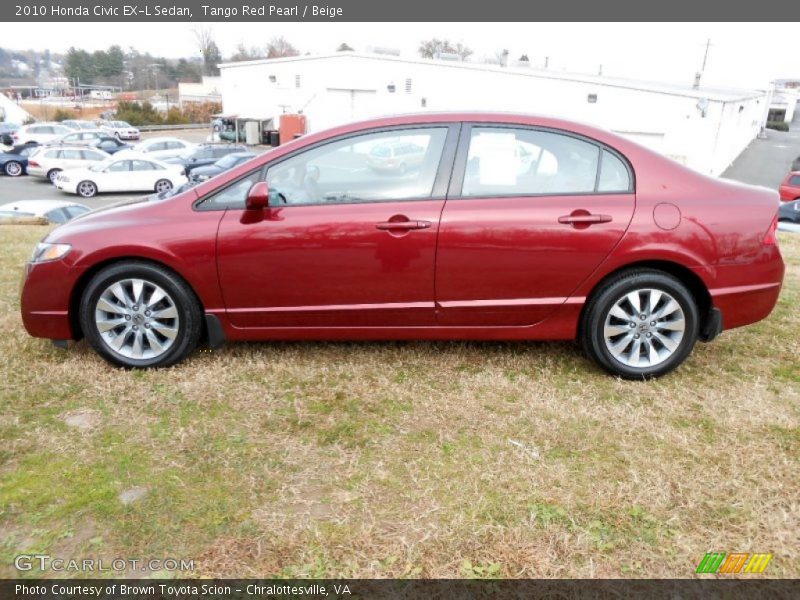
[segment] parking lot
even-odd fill
[[[91,198],[82,198],[76,195],[62,192],[55,188],[50,182],[43,178],[24,176],[14,178],[3,175],[0,178],[0,203],[24,200],[67,200],[81,203],[94,209],[112,205],[143,196],[142,192],[101,194]],[[142,139],[165,136],[176,137],[195,143],[204,143],[210,133],[210,129],[182,129],[178,130],[142,132]],[[257,146],[251,149],[255,152],[263,152],[269,148],[262,146]]]

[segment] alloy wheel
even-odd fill
[[[103,342],[110,350],[126,358],[133,359],[151,359],[159,357],[169,350],[178,336],[180,325],[179,313],[174,300],[162,287],[148,280],[131,278],[117,281],[108,286],[100,295],[95,306],[95,324]]]
[[[632,291],[622,296],[612,305],[605,318],[603,336],[607,350],[615,360],[629,367],[645,368],[657,365],[668,359],[679,347],[686,329],[686,318],[679,302],[670,294],[662,290],[651,288],[645,288]]]

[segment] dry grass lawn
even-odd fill
[[[800,311],[800,237],[782,233],[781,242],[788,268],[780,305],[766,322],[725,333],[712,345],[699,344],[690,360],[674,375],[649,383],[619,381],[599,372],[572,343],[286,343],[236,344],[214,352],[198,352],[180,366],[160,371],[122,371],[105,364],[83,343],[66,352],[26,335],[19,317],[18,287],[21,269],[44,227],[0,227],[0,370],[0,577],[17,575],[10,563],[18,553],[42,552],[65,558],[193,558],[198,576],[385,577],[691,577],[706,550],[774,553],[765,577],[800,577]],[[146,487],[147,495],[125,506],[118,494],[135,487]]]

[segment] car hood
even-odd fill
[[[63,242],[68,243],[76,237],[84,233],[93,233],[97,231],[112,229],[119,226],[128,226],[140,220],[143,224],[149,220],[157,218],[157,206],[161,204],[174,201],[191,203],[197,199],[197,194],[192,188],[175,196],[164,199],[155,194],[121,202],[113,205],[93,210],[54,229],[44,240],[51,242]]]

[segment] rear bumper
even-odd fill
[[[36,177],[46,177],[47,174],[44,169],[40,166],[32,166],[29,164],[26,169],[28,175]]]
[[[782,284],[779,280],[775,283],[744,286],[739,286],[735,288],[719,288],[711,291],[713,304],[722,314],[726,329],[736,328],[757,322],[767,317],[772,311],[777,303]]]

